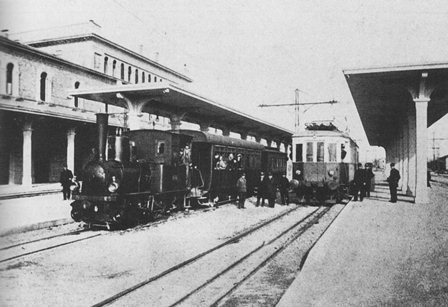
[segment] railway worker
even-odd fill
[[[276,192],[276,185],[274,181],[273,175],[272,173],[268,173],[268,177],[269,178],[265,179],[265,188],[266,198],[268,199],[269,207],[274,208],[275,204]]]
[[[261,205],[263,208],[265,201],[266,197],[265,196],[265,186],[264,188],[265,182],[265,174],[264,172],[260,172],[260,176],[258,181],[256,185],[257,189],[257,200],[256,207],[259,207],[260,205],[260,199],[261,201]]]
[[[364,168],[363,170],[363,165],[360,163],[358,163],[358,168],[355,172],[354,177],[354,201],[358,201],[358,193],[359,195],[360,201],[362,201],[365,196],[366,188],[366,173]]]
[[[247,182],[245,177],[245,173],[242,173],[236,184],[238,197],[238,208],[241,209],[245,209],[245,205],[244,207],[246,197],[247,189]]]
[[[60,174],[60,182],[62,187],[63,197],[64,200],[69,200],[70,198],[70,187],[72,184],[73,175],[72,171],[67,168],[67,165],[65,165],[64,164],[63,169]]]
[[[372,180],[374,176],[371,164],[367,163],[365,165],[365,178],[366,182],[365,195],[366,197],[370,197],[370,193],[372,184]]]
[[[390,198],[389,202],[396,203],[397,201],[397,191],[398,183],[400,179],[401,178],[398,170],[396,169],[395,168],[395,163],[391,163],[390,166],[391,168],[389,177],[387,179],[388,184],[389,182],[389,187],[391,196],[391,200]]]
[[[279,188],[281,196],[281,200],[283,205],[289,205],[289,189],[290,185],[289,181],[286,177],[286,174],[282,174],[282,176],[279,182]]]

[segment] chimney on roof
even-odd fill
[[[9,36],[9,29],[2,29],[1,32],[3,37],[8,38]]]

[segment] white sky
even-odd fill
[[[293,130],[293,107],[257,108],[259,104],[294,103],[294,89],[302,89],[301,102],[308,102],[334,99],[341,102],[337,107],[314,107],[305,114],[305,121],[331,118],[335,112],[337,118],[348,117],[351,134],[355,139],[364,140],[365,136],[341,69],[435,62],[448,62],[448,0],[407,1],[361,0],[342,1],[313,1],[299,0],[285,1],[247,0],[243,1],[179,0],[152,1],[148,0],[0,0],[0,29],[9,29],[11,33],[86,22],[90,19],[101,25],[104,36],[137,52],[143,43],[145,56],[152,58],[157,51],[161,63],[182,72],[185,63],[193,80],[195,91],[216,101],[283,127]]]

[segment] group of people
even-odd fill
[[[289,205],[289,188],[290,184],[284,173],[278,182],[274,179],[273,174],[269,172],[267,176],[262,171],[256,185],[257,189],[257,200],[256,207],[265,206],[266,199],[268,207],[274,208],[277,190],[278,187],[281,195],[282,205]],[[246,197],[247,191],[247,185],[246,174],[242,173],[236,184],[238,201],[238,208],[244,209],[246,207],[244,205]]]
[[[352,188],[352,192],[354,197],[353,201],[358,201],[358,196],[361,202],[366,197],[370,197],[371,181],[374,176],[372,169],[367,163],[364,169],[362,164],[358,162],[358,169],[355,171],[353,184]]]
[[[214,157],[214,163],[215,167],[213,167],[217,170],[239,170],[243,169],[243,164],[242,155],[243,154],[239,153],[235,156],[233,153],[229,153],[227,157],[226,156],[222,154],[216,153]]]

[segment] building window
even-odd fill
[[[121,68],[120,77],[123,81],[125,77],[125,70],[124,65],[122,62],[120,66],[121,67],[120,70]]]
[[[46,101],[46,88],[47,78],[47,74],[46,72],[42,72],[40,76],[40,100],[42,101]]]
[[[131,82],[132,69],[129,65],[128,70],[128,82]]]
[[[135,69],[135,83],[136,85],[139,81],[139,73],[138,69]]]
[[[104,73],[107,74],[108,72],[108,57],[105,57],[104,60]]]
[[[112,63],[112,76],[115,77],[116,72],[116,68],[117,62],[115,59]]]
[[[148,81],[150,84],[151,80],[151,76],[152,75],[148,74]]]
[[[6,94],[11,95],[13,94],[13,86],[12,88],[13,82],[13,72],[14,66],[12,63],[8,63],[7,67],[6,78]]]
[[[157,82],[157,78],[158,77],[154,76],[154,82]]]
[[[97,53],[95,53],[94,56],[94,69],[96,69],[100,70],[101,68],[101,55]]]
[[[142,83],[145,83],[145,72],[142,72]]]
[[[76,95],[74,98],[74,107],[77,108],[78,108],[78,98]],[[79,80],[78,82],[77,80],[74,85],[74,88],[77,89],[79,88],[80,84]]]

